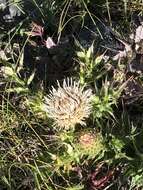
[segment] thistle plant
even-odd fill
[[[94,49],[95,44],[93,43],[88,49],[84,48],[77,42],[78,47],[79,45],[81,50],[77,52],[77,57],[80,67],[79,75],[80,81],[80,82],[83,86],[85,83],[89,83],[99,79],[100,78],[109,70],[110,70],[110,67],[106,68],[104,62],[104,54],[98,55],[95,54]]]
[[[80,83],[83,84],[85,83],[86,79],[91,80],[92,76],[92,74],[94,66],[93,67],[94,63],[94,61],[93,50],[94,52],[93,43],[92,46],[87,49],[89,50],[87,50],[80,46],[81,50],[82,51],[78,51],[77,54],[78,59],[80,66],[80,75],[79,73],[80,79]]]
[[[114,107],[117,106],[118,100],[121,94],[125,88],[127,83],[128,82],[125,82],[116,87],[117,86],[114,86],[115,81],[112,82],[105,80],[105,83],[104,81],[101,89],[98,89],[96,86],[96,93],[93,97],[92,99],[93,107],[93,116],[97,121],[100,118],[108,118],[110,114],[114,119]]]
[[[60,141],[59,142],[63,148],[61,152],[61,154],[57,155],[55,160],[56,169],[58,169],[62,168],[62,172],[69,172],[73,170],[74,165],[78,164],[82,164],[83,160],[83,158],[87,157],[87,160],[96,158],[97,159],[98,159],[104,156],[104,153],[106,149],[104,143],[101,133],[98,132],[94,133],[93,131],[89,130],[83,130],[81,131],[68,133],[70,132],[68,130],[66,133],[64,132],[58,137],[60,137]]]
[[[58,87],[56,90],[53,86],[49,94],[45,99],[44,109],[47,113],[49,118],[53,119],[54,120],[54,124],[60,128],[68,129],[73,128],[74,128],[76,124],[86,125],[85,124],[85,119],[88,118],[91,112],[91,103],[90,105],[92,94],[91,89],[85,90],[84,91],[84,87],[80,87],[80,86],[79,82],[75,82],[71,77],[71,79],[67,78],[69,79],[63,81],[62,87],[58,81]]]
[[[46,117],[46,115],[44,111],[43,110],[43,104],[42,99],[43,101],[43,95],[41,91],[38,91],[35,95],[27,97],[23,103],[23,104],[35,114],[37,118],[41,119],[45,119]]]

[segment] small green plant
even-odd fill
[[[106,80],[105,83],[102,83],[102,88],[100,89],[96,88],[96,93],[93,97],[92,101],[93,107],[93,117],[96,119],[104,117],[107,118],[110,114],[113,118],[114,116],[113,112],[113,107],[116,106],[117,106],[117,102],[126,84],[124,84],[118,87],[114,87],[110,82]]]
[[[20,76],[19,72],[21,69],[21,67],[19,71],[19,68],[15,66],[17,65],[8,64],[8,62],[6,66],[2,66],[1,69],[1,73],[3,77],[4,77],[3,82],[9,82],[10,86],[9,84],[10,87],[9,87],[5,90],[10,93],[10,92],[23,93],[27,93],[29,92],[29,88],[28,88],[34,77],[35,73],[33,70],[33,72],[29,77],[28,79],[24,79],[24,81]]]
[[[105,148],[104,141],[102,135],[98,132],[93,133],[93,131],[83,130],[82,130],[78,132],[70,132],[72,131],[64,132],[60,132],[59,136],[60,140],[59,142],[61,145],[61,149],[62,155],[61,153],[54,158],[56,167],[60,169],[60,168],[64,168],[64,172],[69,172],[73,170],[74,165],[81,164],[84,162],[84,158],[88,159],[86,160],[95,159],[95,156],[97,160],[102,158],[103,156],[104,158],[104,153],[106,150],[106,146]]]
[[[43,96],[44,96],[42,92],[43,91],[38,91],[40,92],[35,93],[35,95],[30,96],[30,95],[27,97],[26,97],[24,102],[22,103],[28,108],[26,109],[30,109],[32,113],[40,119],[46,119],[47,117],[44,107],[45,107],[43,99],[44,99]]]
[[[94,79],[100,78],[104,73],[102,69],[103,58],[103,55],[98,56],[94,55],[94,42],[87,50],[85,49],[80,45],[81,51],[78,51],[77,54],[78,59],[80,67],[80,72],[79,74],[80,82],[83,86],[85,83],[94,82]],[[102,70],[102,73],[101,71]]]

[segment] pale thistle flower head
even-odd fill
[[[56,126],[63,128],[68,129],[73,127],[78,123],[82,125],[85,125],[85,119],[90,115],[91,111],[91,100],[92,94],[91,89],[85,90],[84,91],[84,87],[81,87],[79,83],[72,80],[72,78],[63,81],[63,85],[61,86],[58,81],[58,86],[56,90],[53,86],[49,96],[45,97],[45,110],[48,114],[48,117],[53,119]]]

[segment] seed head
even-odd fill
[[[69,129],[69,128],[73,127],[78,123],[82,125],[85,125],[85,119],[90,115],[91,109],[91,105],[90,103],[92,95],[91,90],[84,90],[84,87],[80,87],[79,83],[75,82],[71,79],[67,78],[69,79],[63,81],[63,86],[61,86],[58,81],[58,87],[56,90],[53,86],[49,96],[45,97],[45,109],[48,114],[48,117],[53,119],[55,123],[55,125],[60,127],[61,128]]]

